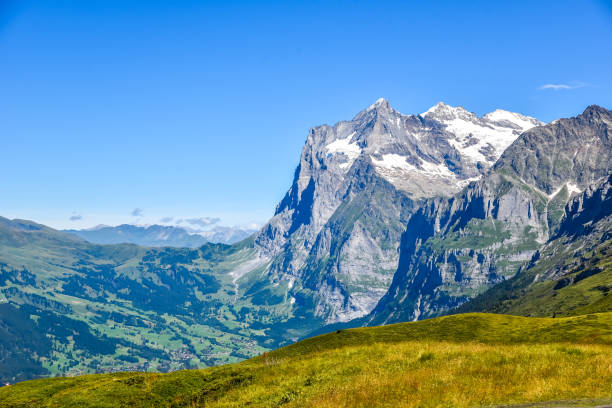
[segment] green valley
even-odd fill
[[[266,335],[266,328],[276,321],[286,319],[289,314],[274,298],[244,295],[243,281],[249,283],[249,276],[234,276],[228,272],[253,259],[252,239],[234,245],[208,244],[198,249],[176,248],[146,248],[133,245],[95,245],[69,235],[29,221],[0,219],[0,328],[2,364],[0,368],[0,380],[11,383],[39,376],[72,375],[97,372],[136,370],[168,371],[192,367],[204,367],[243,360],[275,346],[277,339]]]

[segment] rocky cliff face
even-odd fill
[[[483,179],[471,184],[454,197],[429,200],[412,215],[402,238],[398,268],[390,288],[366,320],[370,324],[419,319],[439,314],[461,304],[495,284],[511,277],[557,229],[567,200],[596,179],[609,174],[612,169],[612,140],[609,133],[612,122],[611,111],[592,105],[582,115],[569,119],[561,119],[545,126],[540,126],[523,133],[504,153]]]
[[[556,231],[549,240],[536,254],[529,264],[524,268],[526,272],[533,275],[532,284],[546,280],[556,280],[563,276],[569,271],[578,267],[584,261],[583,256],[602,244],[612,239],[612,171],[608,176],[598,180],[568,202],[566,206],[564,215]],[[545,268],[538,267],[546,264]],[[537,273],[532,273],[533,269]]]
[[[381,99],[349,121],[340,122],[333,126],[320,126],[310,130],[291,188],[278,206],[275,215],[254,239],[262,255],[269,263],[261,274],[274,285],[287,281],[287,302],[310,311],[327,322],[344,321],[364,315],[371,311],[390,284],[397,265],[400,236],[416,204],[427,198],[454,194],[471,181],[479,179],[505,149],[525,130],[540,124],[537,120],[505,111],[496,111],[480,118],[462,108],[455,108],[440,103],[421,115],[403,115],[392,108],[386,100]]]
[[[525,264],[513,278],[493,287],[460,307],[455,312],[489,312],[535,316],[560,316],[609,311],[612,305],[608,294],[612,275],[612,174],[595,183],[576,196],[567,204],[563,218],[555,234],[534,255],[529,263]]]

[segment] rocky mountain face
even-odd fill
[[[600,180],[572,199],[566,207],[564,216],[556,232],[547,243],[538,250],[527,265],[521,268],[515,277],[492,288],[457,309],[456,313],[482,311],[533,316],[555,316],[574,315],[608,311],[612,309],[612,299],[609,295],[612,279],[612,174]]]
[[[214,243],[232,244],[246,238],[256,231],[227,227],[217,226],[212,229],[199,233],[193,233],[181,227],[158,225],[141,226],[126,224],[115,226],[100,226],[92,229],[74,230],[66,230],[64,231],[80,237],[92,243],[99,244],[111,244],[130,243],[143,246],[156,247],[183,247],[196,248],[209,242]]]
[[[517,114],[499,110],[480,117],[463,109],[439,103],[421,115],[403,115],[392,108],[386,100],[380,99],[349,121],[340,122],[333,126],[323,125],[310,130],[292,185],[269,222],[255,237],[255,243],[260,250],[261,262],[256,265],[267,264],[257,280],[268,279],[272,285],[284,284],[287,289],[286,300],[297,308],[305,309],[327,322],[346,321],[369,313],[389,287],[398,262],[398,246],[408,218],[423,199],[439,196],[449,196],[483,175],[504,151],[523,131],[541,124],[537,120]]]
[[[606,239],[612,237],[612,225],[609,229],[605,224],[612,219],[612,174],[592,185],[581,194],[568,203],[565,210],[565,214],[554,238],[557,239],[564,236],[571,238],[582,237],[587,236],[598,230],[602,232],[602,239]]]
[[[557,230],[568,199],[596,180],[612,173],[612,139],[610,135],[612,112],[597,106],[590,106],[580,116],[560,120],[528,130],[509,146],[482,180],[471,183],[454,197],[430,199],[411,216],[402,237],[398,268],[388,291],[365,321],[369,324],[377,324],[418,319],[436,315],[458,306],[497,283],[512,277]]]

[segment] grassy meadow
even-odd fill
[[[531,404],[545,402],[544,406],[595,406],[612,402],[612,312],[566,318],[527,318],[501,315],[479,314],[454,315],[418,322],[345,330],[315,337],[243,362],[200,370],[187,370],[166,374],[144,373],[121,373],[35,380],[0,389],[0,407],[356,407],[459,407]]]

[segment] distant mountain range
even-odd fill
[[[100,226],[88,229],[76,230],[64,230],[64,231],[78,236],[92,243],[101,244],[110,244],[131,243],[143,246],[160,247],[183,247],[196,248],[207,243],[217,243],[232,244],[244,239],[257,231],[252,230],[221,226],[216,226],[209,230],[198,232],[191,232],[182,227],[157,225],[141,226],[126,224],[115,226]]]
[[[29,221],[0,219],[0,314],[8,318],[0,320],[0,380],[12,381],[41,376],[130,369],[164,371],[236,361],[315,333],[350,327],[422,319],[466,310],[548,316],[610,310],[610,176],[612,172],[612,111],[591,105],[580,115],[546,124],[519,114],[498,110],[480,117],[464,109],[440,103],[419,115],[401,115],[382,98],[350,120],[312,128],[308,134],[292,184],[265,227],[233,245],[194,242],[187,231],[125,226],[93,231],[94,237],[83,236],[84,231],[61,232]],[[187,247],[174,249],[170,242]],[[145,246],[117,242],[137,242]]]

